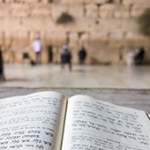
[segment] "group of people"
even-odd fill
[[[72,69],[72,55],[67,44],[64,44],[63,47],[63,49],[62,49],[60,57],[61,61],[61,66],[63,70],[66,63],[67,64],[68,64],[70,72]],[[39,37],[37,38],[33,41],[33,46],[32,44],[35,54],[35,58],[36,56],[35,62],[36,64],[40,64],[41,63],[41,59],[42,45],[40,38]],[[87,56],[87,52],[84,46],[82,46],[82,47],[79,51],[78,55],[79,61],[80,64],[84,64]],[[31,63],[33,63],[32,61],[31,59]]]
[[[127,64],[133,64],[138,65],[143,64],[144,59],[145,51],[144,47],[141,47],[134,52],[128,53],[127,60]],[[64,69],[64,66],[67,64],[70,71],[72,70],[72,55],[70,50],[67,44],[64,44],[60,55],[61,64],[61,68]],[[32,65],[35,64],[39,64],[41,63],[41,59],[42,45],[40,38],[38,36],[33,42],[33,46],[32,44],[35,54],[35,60],[34,62],[31,58],[30,60]],[[80,64],[84,64],[87,57],[87,51],[85,47],[83,45],[78,52],[79,65]],[[5,80],[4,76],[3,61],[2,50],[0,46],[0,81],[1,81]],[[29,58],[31,57],[24,53],[23,58]]]
[[[67,64],[68,64],[70,72],[72,69],[72,56],[67,44],[64,44],[63,47],[60,57],[61,59],[61,66],[63,70],[66,63]],[[78,54],[79,62],[80,64],[84,64],[87,56],[87,52],[84,46],[79,50]]]

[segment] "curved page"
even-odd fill
[[[72,97],[68,100],[68,107],[65,126],[65,130],[63,143],[62,150],[150,150],[150,123],[147,117],[143,111],[122,107],[108,103],[97,100],[87,96],[80,95]]]
[[[0,150],[51,150],[54,134],[55,134],[57,118],[58,118],[58,113],[61,106],[60,103],[61,103],[62,95],[56,92],[41,92],[33,94],[32,94],[25,96],[21,96],[4,99],[0,99]]]

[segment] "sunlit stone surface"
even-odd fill
[[[124,88],[145,89],[149,89],[150,87],[150,77],[149,79],[150,71],[150,67],[148,66],[136,66],[138,67],[132,66],[98,66],[86,66],[73,65],[73,69],[71,73],[70,71],[69,73],[68,66],[63,70],[61,70],[60,65],[53,65],[51,64],[35,66],[31,66],[28,64],[5,64],[5,71],[6,81],[4,82],[0,82],[0,87],[58,87],[89,88]]]

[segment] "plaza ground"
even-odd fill
[[[68,69],[68,65],[64,70],[61,70],[60,65],[50,64],[45,64],[36,66],[32,66],[29,64],[5,64],[5,73],[6,81],[4,82],[0,82],[0,87],[22,87],[35,88],[40,87],[65,88],[114,88],[137,89],[150,89],[150,67],[148,66],[120,66],[122,65],[114,66],[116,65],[108,66],[100,66],[102,65],[95,66],[91,66],[87,65],[83,66],[78,65],[74,65],[71,73]]]

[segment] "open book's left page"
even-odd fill
[[[56,92],[41,92],[33,94],[32,94],[25,96],[21,96],[4,99],[0,100],[0,150],[34,150],[51,150],[52,148],[52,143],[56,128],[56,124],[58,117],[59,110],[61,106],[61,101],[63,97],[62,95]]]

